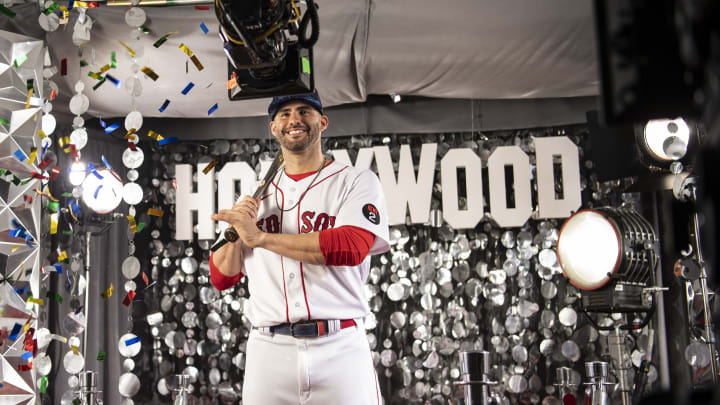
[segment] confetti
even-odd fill
[[[121,86],[121,82],[120,81],[109,74],[107,74],[106,73],[105,78],[110,81],[118,88],[122,87]]]
[[[158,48],[166,42],[169,36],[179,33],[179,31],[175,31],[166,34],[159,38],[153,45],[156,48]]]
[[[43,306],[44,304],[44,300],[39,298],[28,298],[27,302]]]
[[[9,340],[14,341],[16,340],[18,335],[22,328],[22,325],[16,322],[9,336]]]
[[[105,133],[108,134],[112,133],[113,132],[120,127],[120,123],[114,123],[106,127],[105,128]]]
[[[21,357],[23,361],[27,361],[33,357],[33,353],[31,352],[24,352]]]
[[[29,89],[26,103],[24,108],[26,109],[29,108],[33,92],[33,89]]]
[[[77,355],[79,354],[78,346],[74,345],[72,345],[71,348],[74,354]]]
[[[60,5],[55,2],[53,2],[47,9],[42,12],[46,15],[49,15],[59,7],[59,6]]]
[[[197,10],[209,10],[209,6],[204,6],[196,5],[195,8]]]
[[[101,85],[105,83],[105,78],[103,77],[98,83],[93,86],[93,91],[97,90]]]
[[[199,60],[193,53],[185,44],[181,43],[179,47],[190,59],[194,64],[198,70],[198,71],[202,71],[204,67],[203,66],[200,62]]]
[[[0,124],[9,125],[10,125],[10,121],[6,119],[2,118],[0,118]]]
[[[105,351],[101,350],[98,352],[97,359],[99,361],[104,361],[107,355]]]
[[[13,19],[16,15],[17,14],[8,8],[2,5],[0,5],[0,12],[12,19],[12,17]]]
[[[101,292],[101,297],[105,299],[110,298],[112,295],[114,288],[113,284],[111,283],[109,288],[107,289],[102,293]]]
[[[67,58],[62,58],[61,61],[61,76],[66,76],[67,74]]]
[[[107,64],[102,67],[101,68],[99,73],[102,74],[106,72],[111,68],[109,64]]]
[[[29,159],[29,163],[33,164],[35,162],[37,154],[37,148],[35,147],[31,147],[31,151]]]
[[[135,57],[136,55],[136,53],[127,45],[121,41],[118,40],[119,43],[127,50],[131,57]]]
[[[40,388],[40,392],[44,394],[46,394],[47,390],[48,380],[47,376],[43,376],[41,377]]]
[[[140,222],[137,227],[137,233],[143,232],[142,231],[144,228],[145,224],[144,222]]]
[[[126,346],[130,346],[136,343],[140,343],[141,341],[140,337],[136,336],[132,338],[126,340],[125,343]]]
[[[129,306],[136,294],[135,291],[131,290],[127,292],[127,294],[122,303],[126,306]]]
[[[158,141],[158,144],[161,146],[167,145],[167,144],[179,142],[177,137],[168,137],[170,138],[165,138]]]
[[[168,105],[169,105],[170,102],[167,98],[159,109],[160,112],[164,112]]]
[[[146,285],[146,287],[149,283],[149,279],[146,273],[144,272],[142,272],[142,278]]]
[[[209,32],[209,31],[207,27],[204,23],[205,22],[201,22],[200,25],[201,28],[205,35],[206,34]]]
[[[28,59],[26,55],[20,55],[18,58],[13,61],[13,63],[16,68],[19,67]]]
[[[156,81],[159,77],[152,69],[146,66],[145,66],[141,68],[141,71],[151,79],[154,81]]]
[[[22,364],[18,366],[18,370],[22,372],[30,371],[32,368],[32,363],[27,363],[29,364]]]
[[[234,77],[228,80],[227,83],[227,90],[230,90],[238,86],[237,79],[235,76]]]
[[[137,227],[136,222],[134,216],[130,215],[128,215],[127,218],[129,222],[131,231],[132,233],[136,233],[137,231]]]
[[[209,162],[207,166],[202,170],[204,174],[207,174],[216,166],[217,162],[214,158],[211,162]]]
[[[186,86],[181,92],[183,95],[187,95],[190,90],[194,87],[194,83],[193,82],[189,82]]]
[[[117,68],[117,64],[116,53],[117,52],[113,51],[111,53],[111,67],[113,68]]]
[[[208,116],[209,116],[215,112],[218,108],[218,104],[216,102],[208,111]]]
[[[153,208],[149,208],[147,212],[148,215],[154,216],[161,217],[164,215],[164,211],[159,209]]]
[[[47,297],[55,300],[58,304],[62,304],[63,300],[62,296],[54,292],[50,291],[49,290],[46,294]]]
[[[26,156],[22,150],[18,149],[18,150],[14,152],[15,157],[21,162],[25,161],[27,157]]]

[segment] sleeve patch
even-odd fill
[[[380,214],[377,208],[372,204],[367,204],[363,206],[362,211],[365,218],[372,223],[376,225],[380,224]]]

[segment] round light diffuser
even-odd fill
[[[82,200],[90,209],[99,214],[106,214],[111,212],[119,205],[123,198],[123,184],[120,180],[118,175],[106,168],[103,168],[87,175],[82,185],[83,192],[82,195]]]
[[[591,290],[598,289],[606,285],[613,279],[643,285],[648,282],[657,259],[655,249],[657,240],[650,224],[635,211],[623,208],[601,207],[603,208],[580,210],[565,221],[558,236],[557,250],[558,260],[564,274],[574,286],[583,290]]]
[[[654,159],[665,162],[679,160],[685,156],[690,138],[690,128],[683,118],[677,118],[675,119],[662,119],[650,120],[645,126],[643,134],[643,146],[650,154]]]

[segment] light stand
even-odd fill
[[[576,395],[577,383],[573,379],[572,369],[568,367],[558,367],[555,371],[556,382],[553,385],[559,390],[559,398],[562,403],[566,405],[571,403],[576,404],[577,393]]]
[[[79,393],[81,405],[102,405],[103,401],[98,396],[103,392],[97,390],[96,372],[90,371],[84,371],[80,373]]]
[[[718,353],[716,347],[713,329],[712,316],[710,310],[708,280],[705,261],[702,253],[700,235],[699,219],[697,209],[693,209],[691,238],[692,246],[695,252],[697,263],[699,266],[699,277],[700,291],[702,302],[704,325],[703,333],[705,341],[710,353],[710,368],[712,375],[712,380],[713,384],[718,384],[718,372],[720,368],[718,364]],[[684,177],[678,177],[673,188],[673,193],[676,198],[681,201],[687,201],[695,205],[697,201],[697,190],[695,177],[689,175]],[[692,308],[692,299],[687,294],[690,291],[686,291],[686,298],[688,299],[688,307]],[[691,308],[688,313],[692,328],[692,312]],[[693,290],[691,282],[687,282],[689,290]]]
[[[173,405],[189,405],[188,396],[187,398],[190,381],[190,376],[183,374],[179,374],[177,375],[173,375],[172,384],[172,395]]]
[[[585,363],[586,374],[589,381],[584,384],[588,385],[590,390],[590,404],[595,405],[610,405],[608,392],[607,391],[607,386],[613,384],[608,382],[607,383],[608,369],[608,365],[606,362],[594,361]],[[629,405],[629,402],[625,402],[625,398],[623,395],[623,405]]]
[[[491,381],[489,377],[490,369],[491,365],[490,360],[490,353],[487,351],[462,351],[460,355],[461,371],[462,381],[454,383],[455,385],[464,387],[464,396],[466,405],[489,405],[489,395],[488,386],[499,384],[495,381]]]

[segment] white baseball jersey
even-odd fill
[[[322,169],[316,179],[315,173],[296,182],[281,171],[275,177],[261,201],[258,213],[258,226],[263,232],[293,234],[308,233],[348,225],[366,229],[375,235],[374,243],[367,257],[358,266],[330,266],[305,263],[282,256],[262,248],[246,248],[243,272],[248,278],[250,300],[245,312],[255,327],[263,327],[312,319],[354,319],[363,318],[370,312],[364,286],[369,273],[371,255],[386,252],[389,248],[389,235],[386,202],[377,176],[368,169],[358,169],[332,161]]]

